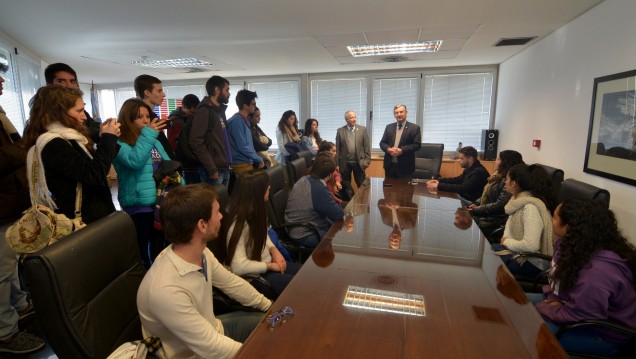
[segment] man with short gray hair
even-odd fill
[[[352,172],[358,187],[361,186],[366,177],[365,170],[369,167],[371,158],[370,143],[368,133],[365,126],[357,125],[357,114],[353,111],[349,110],[344,114],[346,125],[338,129],[335,142],[337,155],[337,165],[342,176],[342,179],[351,183]]]
[[[396,122],[387,125],[380,143],[381,149],[385,152],[384,163],[385,177],[390,178],[411,178],[415,170],[415,152],[421,148],[421,134],[420,127],[413,123],[407,121],[407,110],[406,105],[398,104],[394,108],[394,115]]]

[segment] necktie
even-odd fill
[[[398,124],[398,130],[401,130],[402,126],[402,124]]]

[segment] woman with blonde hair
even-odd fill
[[[120,110],[118,120],[121,126],[121,133],[118,143],[121,147],[118,154],[113,163],[117,172],[119,184],[118,198],[123,211],[130,215],[135,225],[142,262],[146,268],[150,267],[152,260],[152,254],[160,251],[161,244],[153,242],[153,238],[157,237],[154,227],[154,208],[157,196],[157,187],[153,174],[164,159],[170,159],[158,139],[159,133],[166,125],[166,120],[151,119],[152,109],[141,100],[133,98],[125,101]]]
[[[100,130],[100,140],[95,149],[83,123],[86,119],[81,90],[51,85],[40,88],[37,92],[31,109],[29,122],[24,139],[24,146],[29,149],[27,168],[30,172],[34,159],[39,162],[35,197],[38,202],[47,205],[70,218],[75,218],[75,205],[78,182],[81,186],[81,213],[83,221],[88,224],[97,220],[115,211],[107,179],[107,175],[118,150],[117,138],[120,134],[120,126],[115,119],[109,119],[102,124]]]

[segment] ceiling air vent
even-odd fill
[[[532,37],[528,37],[510,38],[504,38],[500,39],[497,43],[494,44],[495,47],[508,46],[513,46],[524,45],[536,38],[536,36]]]
[[[403,62],[408,60],[408,58],[404,56],[387,56],[382,59],[383,62],[395,63],[396,62]]]

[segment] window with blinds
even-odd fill
[[[453,74],[425,75],[424,102],[424,118],[422,132],[422,142],[437,143],[444,143],[446,149],[455,149],[460,141],[465,146],[472,146],[481,151],[481,131],[490,127],[492,97],[494,77],[493,72],[483,73]]]
[[[261,121],[259,125],[268,137],[272,139],[272,145],[269,149],[274,149],[278,148],[276,138],[276,128],[283,113],[288,110],[293,110],[300,117],[300,93],[299,88],[300,84],[300,80],[283,80],[281,81],[271,81],[247,82],[247,89],[257,92],[258,97],[256,100],[257,106],[261,112]],[[299,126],[304,123],[302,118],[298,118]]]
[[[35,95],[38,89],[42,86],[43,81],[43,75],[40,75],[40,66],[39,62],[27,57],[23,54],[16,57],[18,65],[18,72],[19,76],[21,100],[22,100],[21,106],[26,119],[28,119],[30,111],[30,101]],[[22,121],[17,118],[11,120],[15,122]]]
[[[345,125],[344,113],[350,110],[356,112],[358,125],[367,126],[367,102],[368,82],[366,78],[338,78],[336,79],[319,79],[311,80],[311,106],[310,117],[318,120],[319,124],[319,132],[323,140],[334,142],[336,137],[337,129]],[[304,120],[300,126],[304,128]]]
[[[396,104],[402,104],[407,106],[407,121],[414,123],[418,123],[416,117],[418,107],[419,77],[407,77],[403,78],[385,78],[373,80],[373,128],[370,135],[372,148],[380,148],[379,144],[382,138],[386,125],[396,121],[393,115],[393,110]]]

